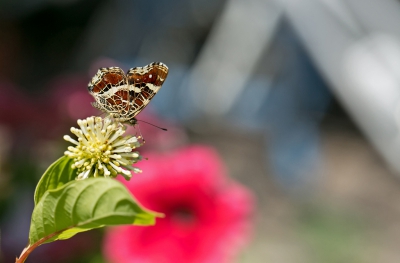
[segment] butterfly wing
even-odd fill
[[[155,62],[143,67],[137,67],[130,69],[127,73],[127,79],[129,87],[129,95],[131,104],[130,111],[130,118],[132,119],[141,111],[146,107],[161,87],[165,80],[168,74],[168,67],[164,64],[160,62]]]
[[[97,102],[92,105],[97,108],[116,117],[121,117],[129,115],[130,110],[129,89],[126,76],[124,72],[121,68],[117,67],[112,67],[108,68],[100,68],[91,81],[88,86],[89,93],[94,97]]]

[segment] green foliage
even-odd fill
[[[73,180],[76,176],[76,170],[71,169],[71,165],[73,164],[73,160],[65,156],[63,156],[56,161],[52,164],[50,166],[44,173],[36,187],[34,198],[35,206],[38,204],[41,198],[45,193],[46,191],[59,188],[60,187]]]
[[[115,180],[107,178],[92,178],[80,181],[75,180],[76,171],[70,167],[74,161],[65,156],[59,159],[50,166],[43,175],[36,188],[34,196],[35,206],[32,216],[29,237],[29,246],[36,246],[58,240],[67,239],[80,232],[105,226],[126,224],[143,225],[154,225],[156,217],[161,215],[147,210],[141,207],[124,186],[124,185]]]
[[[29,244],[31,245],[37,242],[41,243],[48,243],[55,240],[62,239],[67,239],[80,232],[109,225],[133,224],[138,225],[151,225],[155,223],[155,218],[157,214],[141,208],[124,186],[118,181],[106,178],[92,178],[80,181],[72,181],[56,189],[47,191],[41,196],[40,200],[36,205],[33,212],[32,217],[29,238]]]
[[[303,209],[298,226],[300,237],[306,242],[304,242],[313,252],[310,256],[313,262],[335,263],[340,262],[350,262],[354,263],[365,262],[364,255],[365,245],[365,231],[362,219],[357,217],[356,215],[347,211],[342,211],[338,210],[334,211],[330,210],[325,207],[311,206]]]

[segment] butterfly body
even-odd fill
[[[135,116],[144,109],[159,90],[164,82],[168,74],[168,67],[164,64],[160,62],[155,62],[143,67],[137,67],[130,69],[126,74],[120,67],[100,68],[90,82],[88,86],[89,93],[96,99],[92,105],[96,108],[108,114],[119,122],[134,125],[137,123]]]

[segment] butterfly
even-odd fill
[[[118,67],[100,68],[92,79],[88,85],[88,90],[95,100],[92,104],[92,106],[108,114],[118,122],[133,125],[137,124],[136,116],[144,109],[159,90],[164,82],[168,74],[168,67],[164,64],[160,62],[154,62],[143,67],[139,67],[131,68],[126,74],[122,69]]]

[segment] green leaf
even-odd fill
[[[46,191],[58,188],[75,179],[76,175],[76,170],[72,170],[71,165],[73,164],[73,160],[65,156],[63,156],[53,163],[45,172],[38,183],[35,191],[34,198],[35,206],[37,205],[42,197]]]
[[[143,209],[138,203],[121,183],[115,180],[107,178],[92,178],[79,181],[72,181],[60,188],[47,191],[42,197],[34,209],[32,216],[29,237],[29,245],[38,245],[51,242],[56,240],[67,239],[80,232],[87,231],[91,229],[105,226],[126,224],[143,225],[151,225],[155,224],[155,218],[163,215]]]

